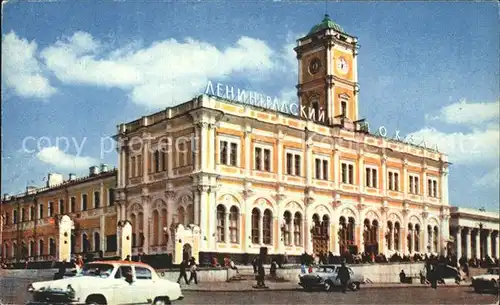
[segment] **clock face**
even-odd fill
[[[337,61],[337,70],[342,74],[347,74],[349,70],[349,67],[347,62],[344,57],[340,57]]]
[[[311,60],[309,67],[309,71],[311,74],[315,74],[318,73],[321,67],[321,60],[320,62],[319,58],[313,58],[315,59]]]

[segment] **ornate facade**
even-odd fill
[[[304,253],[331,251],[338,254],[343,251],[385,253],[438,253],[446,251],[448,240],[449,203],[448,198],[448,164],[446,155],[429,149],[369,134],[358,119],[357,85],[357,40],[327,18],[299,41],[296,49],[299,65],[298,96],[301,104],[316,110],[306,119],[205,94],[182,104],[120,126],[116,138],[119,144],[118,208],[120,220],[132,220],[134,233],[141,239],[135,251],[150,253],[169,251],[182,240],[169,241],[170,232],[179,224],[196,224],[200,229],[199,253],[210,255],[214,253],[256,254],[261,246],[267,246],[270,254],[298,255]],[[218,92],[230,89],[218,85]]]

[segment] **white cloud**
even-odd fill
[[[98,160],[94,159],[90,157],[84,157],[68,154],[61,150],[55,146],[50,147],[46,147],[39,151],[35,156],[42,162],[50,164],[58,168],[65,169],[84,169],[89,167],[98,163]]]
[[[469,103],[464,99],[459,102],[441,108],[438,116],[427,116],[428,119],[433,120],[438,120],[452,124],[463,124],[480,125],[488,121],[496,119],[497,121],[500,116],[500,101],[492,102],[485,102]]]
[[[490,162],[494,160],[498,160],[499,156],[500,134],[498,129],[474,130],[469,133],[456,132],[452,133],[445,133],[431,127],[426,127],[408,135],[408,139],[412,137],[414,140],[411,142],[419,144],[425,141],[427,145],[432,147],[437,144],[440,151],[448,154],[450,162],[463,164],[478,163],[483,163]]]
[[[28,42],[28,40],[19,38],[13,31],[8,34],[3,36],[2,43],[2,78],[6,88],[10,88],[18,95],[22,97],[28,97],[46,99],[53,95],[57,90],[49,84],[49,80],[43,75],[41,66],[36,57],[37,46],[36,41]]]
[[[222,80],[234,74],[242,74],[248,79],[253,80],[267,77],[274,68],[284,59],[263,41],[247,37],[241,37],[234,45],[221,49],[207,43],[188,38],[183,41],[172,39],[156,42],[147,47],[139,48],[139,44],[129,44],[121,49],[105,51],[107,47],[104,43],[97,41],[88,33],[78,32],[71,37],[67,37],[44,49],[41,54],[48,66],[62,82],[77,84],[88,84],[100,86],[121,88],[129,92],[129,96],[133,102],[152,107],[164,107],[187,100],[200,93],[209,79]]]
[[[500,183],[500,168],[498,167],[496,168],[491,170],[482,177],[476,181],[475,181],[474,185],[478,187],[491,188],[498,188]]]

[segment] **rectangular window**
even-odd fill
[[[328,160],[322,160],[323,166],[323,180],[328,180]]]
[[[389,171],[388,174],[388,189],[394,191],[399,191],[399,175],[398,173],[393,171]]]
[[[95,191],[94,194],[94,208],[99,208],[100,206],[100,193],[99,191]]]
[[[44,208],[43,204],[40,204],[39,207],[39,219],[45,218],[44,217]]]
[[[419,194],[419,177],[415,175],[410,175],[409,178],[409,190],[411,194]]]
[[[142,176],[143,174],[143,164],[142,155],[137,155],[137,175],[135,176]]]
[[[134,156],[133,155],[130,159],[129,173],[129,177],[131,178],[136,176],[136,157]]]
[[[53,207],[53,202],[49,202],[48,205],[48,217],[52,217],[54,212]]]
[[[161,165],[160,152],[159,150],[156,150],[154,153],[155,170],[155,172],[160,172]]]
[[[433,187],[434,197],[438,197],[437,186],[437,180],[434,180],[433,183]]]
[[[342,116],[345,116],[343,117],[347,116],[347,103],[346,101],[342,101],[341,104],[341,112]]]
[[[87,194],[82,194],[82,204],[81,211],[86,211],[88,208],[88,204],[87,200],[88,198]]]
[[[427,192],[429,197],[433,197],[436,198],[438,197],[437,190],[437,180],[435,179],[428,179],[428,188]]]
[[[258,147],[256,147],[255,150],[255,169],[260,171],[261,169],[262,171],[262,148]]]
[[[150,270],[146,268],[142,267],[137,267],[136,265],[135,269],[136,279],[139,280],[152,280],[152,274]]]
[[[228,163],[228,157],[227,159],[228,151],[228,142],[226,141],[220,141],[220,163],[223,164],[227,165]]]
[[[230,158],[230,165],[233,166],[237,166],[237,144],[235,143],[231,143]]]
[[[76,197],[71,197],[70,200],[70,213],[75,213],[76,211]]]
[[[264,149],[264,171],[270,172],[271,170],[271,150],[269,149]]]
[[[63,215],[65,212],[64,205],[64,201],[65,200],[61,199],[59,201],[59,214]]]
[[[115,194],[114,189],[110,188],[109,190],[108,188],[108,204],[109,206],[113,206],[114,204],[115,198]]]
[[[286,158],[287,165],[286,166],[286,174],[288,175],[292,175],[293,173],[293,155],[291,153],[287,153]]]
[[[349,184],[354,184],[354,165],[352,164],[345,163],[341,163],[342,175],[342,183]]]
[[[295,173],[293,173],[297,176],[301,176],[301,159],[300,155],[297,154],[293,157],[295,157]]]
[[[36,209],[33,205],[31,208],[30,206],[30,220],[35,220],[35,217]]]
[[[366,182],[366,186],[369,187],[373,188],[377,188],[378,183],[377,176],[377,169],[368,167],[364,170],[366,171],[366,176],[365,178]]]
[[[318,158],[316,158],[315,161],[315,178],[317,179],[321,179],[322,162],[321,162],[322,160]]]

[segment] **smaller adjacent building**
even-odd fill
[[[451,207],[450,212],[450,236],[454,238],[453,249],[455,254],[459,257],[483,259],[487,257],[495,258],[499,258],[500,251],[499,247],[500,213],[496,212],[489,212],[482,210],[471,209],[458,207]]]
[[[116,208],[114,204],[114,190],[116,186],[116,169],[108,170],[107,165],[92,166],[87,177],[78,178],[72,173],[66,179],[60,174],[52,173],[48,175],[45,187],[39,187],[29,186],[24,193],[11,196],[5,194],[0,205],[1,223],[0,230],[1,248],[1,257],[4,262],[59,260],[59,247],[61,239],[59,227],[63,222],[63,216],[67,215],[72,223],[71,238],[71,253],[98,253],[102,251],[103,255],[115,256],[117,252],[117,240],[116,236],[117,224]]]

